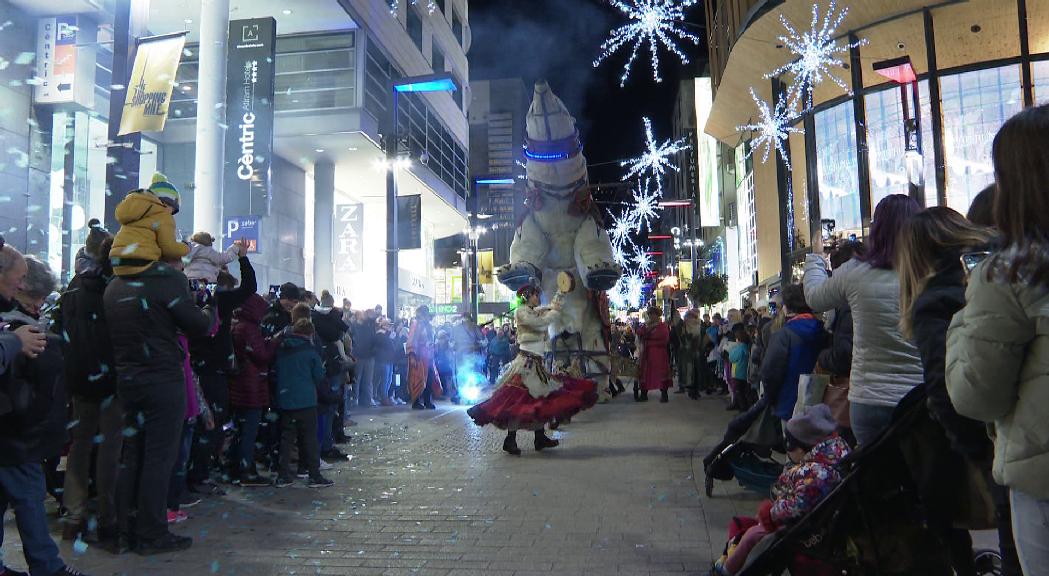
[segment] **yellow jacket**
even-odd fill
[[[175,221],[167,206],[155,196],[147,191],[136,191],[129,194],[116,207],[115,216],[121,226],[115,237],[110,255],[114,264],[114,273],[119,276],[139,274],[149,268],[153,263],[162,259],[182,258],[188,254],[190,248],[176,238]],[[134,260],[138,262],[124,264],[120,261]]]

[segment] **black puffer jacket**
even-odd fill
[[[944,257],[938,272],[928,283],[924,291],[916,300],[912,312],[914,340],[920,352],[924,373],[924,384],[927,394],[927,405],[933,418],[943,426],[953,448],[974,462],[989,464],[993,456],[993,445],[987,434],[986,426],[981,422],[959,415],[955,409],[948,394],[945,375],[947,330],[955,314],[965,306],[965,277],[956,255]]]
[[[257,292],[256,274],[247,257],[239,258],[241,274],[241,284],[232,290],[221,290],[214,292],[215,305],[219,318],[218,331],[212,336],[206,335],[190,339],[190,355],[194,371],[212,374],[228,371],[234,363],[234,353],[231,329],[234,311],[243,305],[251,295]]]
[[[25,409],[0,417],[0,466],[11,466],[41,462],[45,459],[59,456],[66,439],[67,397],[63,380],[62,340],[55,334],[48,334],[46,348],[36,359],[30,359],[24,356],[17,358],[10,370],[0,378],[1,386],[10,389],[17,387],[30,390],[30,402]],[[0,314],[4,323],[15,329],[28,324],[35,324],[37,319],[17,307],[11,309],[11,303],[0,300],[0,308],[7,308],[7,312]]]
[[[199,308],[189,288],[188,280],[183,273],[163,263],[156,263],[141,274],[115,277],[107,286],[104,297],[105,312],[112,341],[118,377],[118,387],[141,387],[159,385],[185,385],[182,363],[184,353],[177,339],[177,332],[181,332],[192,338],[207,334],[217,320],[211,307]]]
[[[820,367],[835,376],[846,377],[851,374],[853,342],[853,321],[851,309],[847,307],[836,308],[831,328],[832,335],[831,345],[820,353],[818,363]]]
[[[104,308],[104,293],[109,280],[100,270],[89,268],[72,279],[59,302],[59,315],[57,329],[64,341],[63,352],[65,360],[65,380],[68,391],[72,394],[93,401],[99,401],[116,393],[116,376],[114,355]]]

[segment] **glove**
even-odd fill
[[[759,521],[764,528],[769,532],[773,532],[777,529],[777,525],[773,520],[771,516],[772,501],[767,499],[759,505],[758,516]]]

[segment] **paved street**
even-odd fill
[[[702,457],[723,431],[729,416],[720,397],[696,402],[675,394],[670,404],[636,404],[627,395],[585,413],[560,432],[562,447],[538,455],[531,448],[531,434],[521,434],[522,458],[509,457],[499,450],[503,436],[496,430],[475,428],[462,409],[444,405],[436,412],[419,413],[401,408],[357,412],[353,443],[346,448],[354,457],[327,474],[337,483],[332,489],[232,489],[227,497],[209,499],[189,510],[190,520],[174,529],[195,539],[189,552],[144,558],[131,554],[117,558],[90,547],[79,553],[64,543],[63,554],[73,565],[94,575],[267,575],[271,574],[394,575],[504,575],[705,574],[713,556],[720,553],[725,524],[733,514],[752,512],[756,498],[720,483],[713,501],[702,496]],[[5,554],[15,568],[23,565],[13,520],[7,515]]]

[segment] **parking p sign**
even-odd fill
[[[241,217],[232,217],[226,219],[225,249],[237,241],[242,241],[246,243],[247,247],[247,252],[251,254],[260,254],[259,249],[260,225],[261,217],[257,216],[245,216]]]

